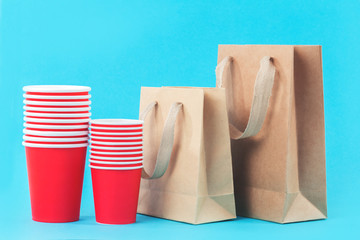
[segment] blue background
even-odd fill
[[[190,238],[207,239],[232,236],[241,239],[253,238],[300,239],[320,237],[354,237],[360,226],[357,218],[359,214],[360,182],[359,126],[360,74],[359,42],[360,36],[360,1],[316,1],[312,0],[272,1],[107,1],[52,1],[2,0],[0,18],[0,101],[1,105],[0,172],[0,239],[68,239],[171,238]],[[138,223],[124,226],[103,226],[95,223],[89,168],[86,169],[80,222],[65,224],[48,224],[32,222],[31,216],[24,148],[22,144],[22,86],[32,84],[71,84],[91,86],[93,118],[138,118],[140,86],[215,86],[214,69],[217,63],[217,44],[319,44],[323,46],[323,63],[325,106],[328,202],[329,216],[327,220],[282,225],[258,220],[241,218],[233,221],[196,226],[138,215]]]

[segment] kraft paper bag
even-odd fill
[[[144,170],[142,176],[138,209],[138,213],[194,224],[219,221],[236,218],[233,185],[230,139],[226,106],[225,90],[214,88],[188,88],[166,87],[159,88],[147,87],[141,87],[140,118],[144,120]]]
[[[321,219],[327,218],[325,162],[324,118],[322,69],[321,46],[300,46],[260,45],[219,45],[217,74],[217,86],[226,88],[228,118],[229,116],[233,166],[234,186],[237,214],[242,216],[284,223]],[[258,85],[262,82],[267,84]]]

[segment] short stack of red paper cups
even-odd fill
[[[139,120],[113,119],[99,119],[95,120],[91,120],[90,140],[91,146],[90,164],[92,179],[96,222],[106,224],[128,224],[136,222],[136,216],[141,175],[143,164],[143,121]]]
[[[90,87],[80,86],[56,85],[33,85],[35,86],[24,86],[24,116],[24,128],[23,144],[26,150],[27,165],[29,182],[32,216],[33,220],[43,222],[69,222],[79,220],[80,209],[84,171],[88,141],[88,131],[90,116]]]

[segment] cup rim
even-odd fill
[[[130,150],[143,149],[143,146],[137,147],[110,147],[94,146],[90,146],[91,149],[109,150]]]
[[[90,143],[94,144],[105,145],[136,145],[140,144],[143,145],[143,141],[135,142],[100,142],[94,141],[91,139],[90,138]]]
[[[91,133],[91,131],[89,131],[91,138],[93,138],[96,142],[96,139],[109,140],[134,140],[143,139],[143,137],[127,137],[132,135],[122,135],[125,137],[103,137],[93,136]],[[135,135],[140,135],[138,134],[132,134]]]
[[[70,95],[66,96],[52,95],[33,95],[25,93],[23,95],[24,98],[37,99],[90,99],[91,97],[91,95],[90,94],[86,95]]]
[[[23,119],[26,122],[31,122],[48,123],[88,123],[90,120],[90,118],[84,119],[48,119],[34,118],[25,116]]]
[[[90,154],[89,158],[95,159],[110,160],[134,160],[143,159],[143,156],[135,157],[100,157],[94,156]]]
[[[90,123],[92,124],[103,125],[136,125],[143,124],[144,122],[143,120],[129,119],[92,119]]]
[[[25,116],[29,116],[46,117],[65,117],[63,118],[68,117],[90,117],[91,115],[91,113],[65,113],[67,114],[59,113],[36,113],[24,111],[23,113]]]
[[[90,111],[91,109],[91,107],[87,107],[73,108],[57,108],[39,107],[34,107],[24,106],[23,109],[29,111],[34,111],[51,112],[77,112]]]
[[[108,136],[115,135],[136,135],[143,134],[143,131],[139,132],[129,133],[111,132],[99,132],[95,131],[95,132],[90,128],[89,132],[92,134],[103,135],[110,135]]]
[[[88,143],[74,144],[44,144],[32,143],[28,143],[24,141],[23,140],[22,145],[26,147],[41,148],[78,148],[87,147],[88,145]]]
[[[138,169],[143,168],[143,166],[131,167],[122,167],[124,168],[118,167],[104,167],[92,166],[90,163],[88,166],[93,169],[104,170],[134,170]]]
[[[87,92],[91,91],[91,88],[87,86],[69,85],[29,85],[23,87],[23,91],[28,92],[50,93],[70,93],[83,92]]]
[[[70,138],[55,138],[37,137],[32,137],[24,135],[23,138],[23,140],[28,141],[46,142],[73,142],[88,141],[89,138],[88,137]]]
[[[130,152],[104,152],[94,151],[91,149],[90,148],[90,153],[94,154],[105,155],[129,155],[144,154],[144,151]]]
[[[88,131],[70,131],[65,132],[59,131],[61,132],[43,131],[39,131],[33,130],[23,129],[23,133],[27,135],[44,136],[77,136],[88,135]]]
[[[40,101],[24,100],[23,103],[27,105],[31,105],[46,106],[81,106],[90,105],[91,103],[91,101],[83,101],[65,102],[54,102]]]
[[[79,129],[88,128],[88,124],[80,125],[42,125],[26,123],[26,122],[22,125],[26,128],[46,129]]]
[[[97,129],[108,130],[136,130],[143,129],[143,127],[105,127],[91,126],[92,129]],[[100,131],[102,130],[98,130]]]
[[[111,165],[130,165],[143,163],[143,160],[139,161],[127,162],[128,161],[112,162],[100,161],[89,159],[89,162],[92,163],[100,164]]]

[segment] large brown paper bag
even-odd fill
[[[217,75],[217,86],[226,88],[228,114],[230,125],[231,144],[233,163],[234,187],[237,215],[284,223],[327,218],[325,162],[324,121],[321,46],[314,46],[244,45],[219,45]],[[254,86],[254,81],[261,81],[267,78],[269,83],[264,88]],[[240,129],[246,129],[243,133]]]
[[[226,107],[225,90],[214,88],[177,88],[165,87],[159,88],[141,87],[140,118],[144,120],[144,169],[141,184],[138,209],[139,213],[193,224],[197,224],[232,219],[236,217],[233,190],[232,165],[231,160],[230,140]]]

